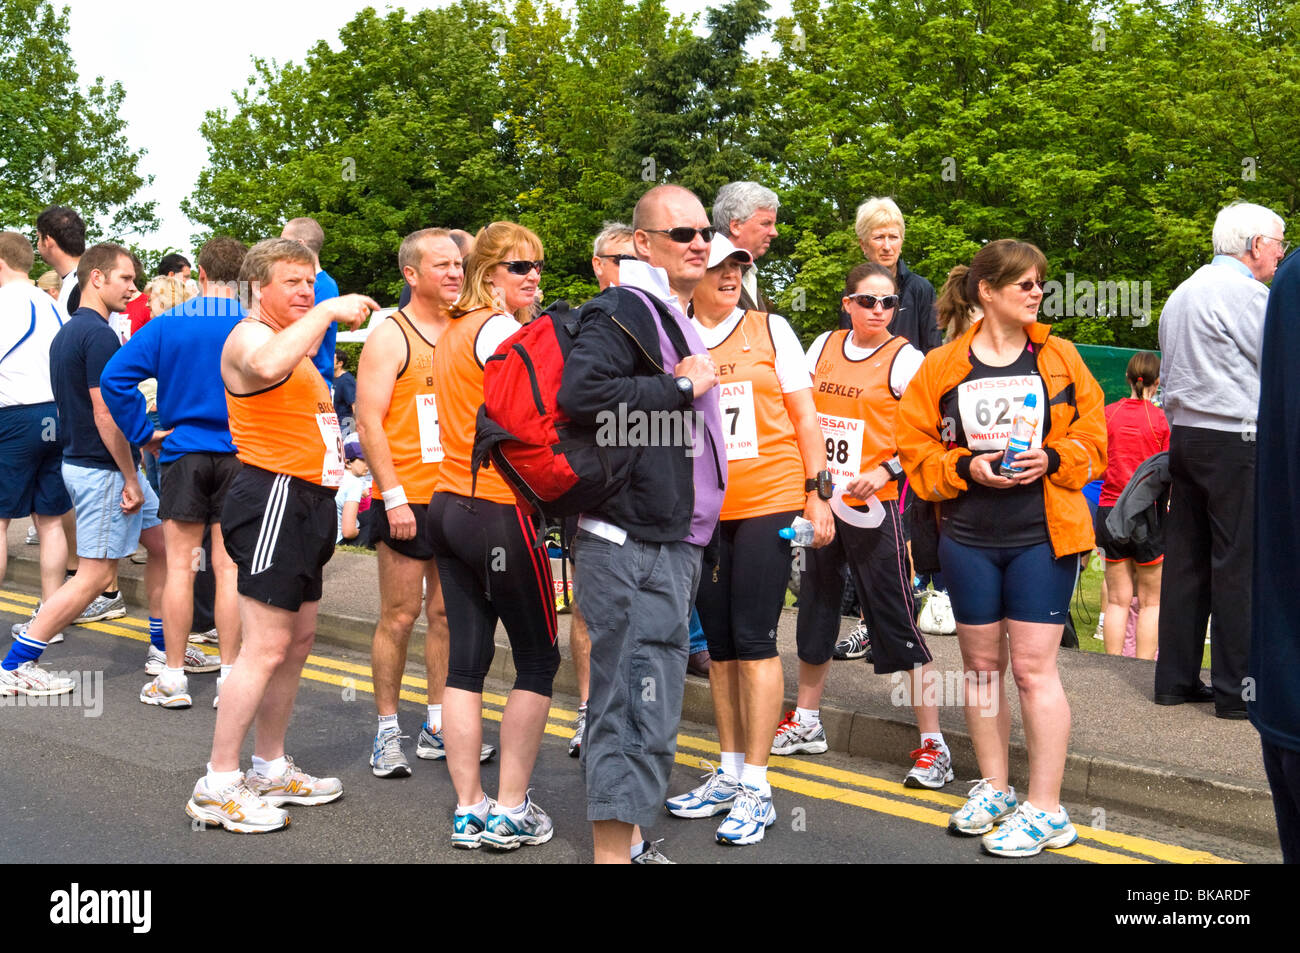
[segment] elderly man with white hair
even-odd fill
[[[746,250],[752,255],[755,264],[745,268],[742,273],[739,307],[743,309],[770,312],[775,311],[775,304],[767,299],[758,288],[755,262],[768,251],[772,240],[778,235],[776,224],[780,202],[775,192],[755,182],[749,181],[730,182],[721,187],[715,198],[711,217],[715,229],[739,248]]]
[[[1255,424],[1258,406],[1261,341],[1270,282],[1287,249],[1282,218],[1263,206],[1241,203],[1220,210],[1212,232],[1214,257],[1174,290],[1163,309],[1159,326],[1165,411],[1170,424],[1171,505],[1167,523],[1154,699],[1160,705],[1213,701],[1219,718],[1244,719],[1249,693],[1245,686],[1250,638],[1255,470]],[[1211,619],[1211,687],[1199,677],[1207,620]]]

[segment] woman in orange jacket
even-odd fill
[[[965,672],[967,722],[983,777],[948,824],[953,833],[983,836],[982,847],[992,855],[1021,857],[1072,844],[1078,837],[1059,801],[1071,716],[1056,666],[1056,656],[1076,576],[1078,554],[1094,547],[1090,510],[1080,489],[1105,471],[1106,435],[1102,391],[1071,343],[1050,336],[1050,326],[1036,322],[1047,261],[1033,244],[1001,239],[983,247],[967,268],[953,269],[940,297],[955,307],[981,307],[984,316],[958,338],[929,354],[899,403],[898,455],[915,493],[939,504],[940,559],[952,601]],[[1029,754],[1029,799],[1019,803],[1008,781],[1009,714],[1002,682],[1009,661],[1019,693]],[[1028,449],[1013,457],[1014,472],[1003,476],[1003,455],[1017,416],[1024,413],[1034,425]],[[1030,394],[1037,408],[1024,409]]]

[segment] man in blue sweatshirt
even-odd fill
[[[236,589],[236,569],[224,547],[219,520],[226,490],[240,469],[230,431],[219,363],[225,339],[245,313],[237,294],[239,273],[247,248],[232,238],[215,238],[203,245],[198,258],[201,295],[161,314],[138,331],[106,365],[99,386],[110,413],[129,441],[136,442],[152,432],[138,384],[147,378],[157,378],[157,409],[163,428],[170,431],[160,447],[161,487],[159,514],[167,547],[167,571],[162,603],[163,632],[167,645],[168,667],[141,692],[140,701],[165,707],[188,707],[191,703],[185,672],[212,668],[175,665],[183,657],[193,614],[194,571],[203,570],[203,538],[206,525],[212,525],[212,568],[216,583],[215,618],[222,663],[216,694],[237,653],[241,637]]]

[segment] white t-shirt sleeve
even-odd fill
[[[486,321],[480,330],[475,345],[475,353],[479,364],[483,365],[492,355],[503,342],[523,327],[510,315],[499,313],[494,315]]]
[[[923,362],[924,354],[910,344],[905,344],[896,356],[891,369],[890,387],[900,399]]]
[[[775,351],[775,368],[783,394],[811,388],[813,384],[801,343],[786,320],[778,314],[770,314],[768,324]]]
[[[815,376],[817,363],[819,362],[820,358],[831,332],[827,331],[817,337],[809,349],[806,356],[806,369],[810,375]]]

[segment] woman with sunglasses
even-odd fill
[[[559,658],[549,561],[536,555],[534,527],[497,471],[483,468],[473,477],[470,465],[478,408],[483,402],[483,362],[529,318],[543,264],[541,242],[532,231],[511,222],[494,222],[479,231],[450,325],[438,342],[431,369],[444,456],[427,516],[442,588],[450,634],[449,666],[443,705],[446,759],[457,799],[452,836],[453,847],[472,849],[484,844],[504,850],[547,842],[554,833],[550,818],[528,798],[528,785],[544,729]],[[494,654],[493,634],[499,617],[507,630],[517,675],[502,718],[500,780],[495,801],[484,794],[479,769],[482,728],[482,687]]]
[[[872,638],[874,672],[878,674],[909,673],[912,700],[920,734],[920,746],[910,756],[914,764],[904,782],[909,787],[940,788],[953,778],[950,755],[940,729],[933,693],[922,691],[932,657],[915,623],[916,613],[898,499],[898,481],[902,473],[896,458],[895,433],[897,405],[923,359],[921,352],[888,330],[899,302],[896,280],[886,267],[866,262],[849,271],[842,303],[852,321],[852,329],[829,332],[815,340],[806,357],[814,378],[814,397],[831,471],[848,507],[861,510],[872,496],[885,513],[877,526],[856,525],[836,514],[836,541],[823,550],[809,551],[801,579],[797,639],[799,662],[797,706],[780,725],[771,749],[776,754],[823,753],[828,748],[819,708],[839,628],[843,566],[849,564]]]
[[[818,475],[825,470],[825,454],[801,344],[783,317],[738,307],[743,267],[752,266],[753,256],[720,234],[712,237],[706,274],[694,290],[691,320],[720,372],[719,396],[728,464],[728,480],[720,514],[718,562],[703,567],[695,602],[710,654],[709,676],[721,752],[721,767],[698,788],[667,801],[668,812],[691,819],[730,811],[715,834],[719,843],[739,845],[759,843],[776,817],[767,771],[772,737],[781,718],[784,680],[775,638],[790,572],[790,546],[778,533],[800,515],[814,523],[814,546],[826,545],[834,533],[829,503],[817,493]]]
[[[912,485],[923,498],[940,503],[939,555],[955,615],[965,674],[966,718],[982,777],[948,825],[951,833],[983,836],[983,850],[997,856],[1024,857],[1072,844],[1078,836],[1059,800],[1070,726],[1070,709],[1057,671],[1056,658],[1081,553],[1094,548],[1091,512],[1080,489],[1105,470],[1106,432],[1102,391],[1070,342],[1050,336],[1051,326],[1036,322],[1047,261],[1035,245],[1003,239],[983,246],[967,268],[953,269],[942,293],[965,307],[980,306],[984,316],[957,339],[929,354],[901,402],[898,430],[900,457]],[[1008,660],[1019,694],[1029,759],[1028,800],[1018,802],[1008,776],[1010,717],[1003,684]],[[1029,449],[1011,456],[1012,472],[1003,468],[1006,445],[1019,414],[1034,424]],[[996,705],[986,711],[991,687]],[[1037,408],[1023,410],[1031,395]]]

